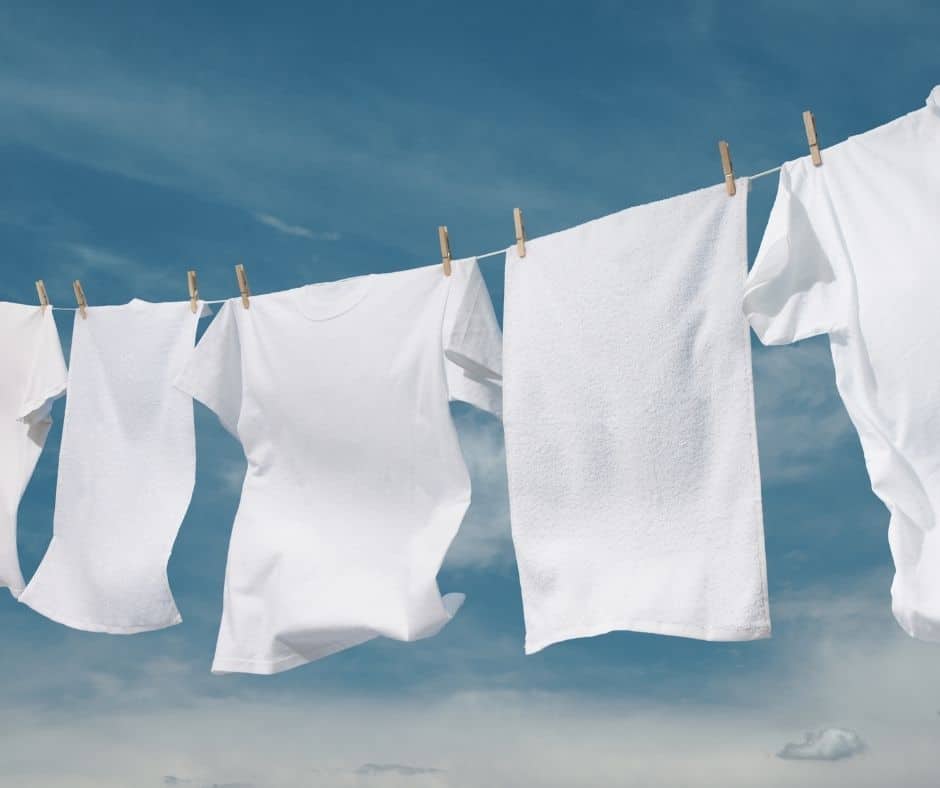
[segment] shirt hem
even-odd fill
[[[224,675],[232,673],[243,673],[261,675],[271,675],[292,669],[314,661],[320,657],[308,657],[300,655],[292,655],[283,658],[270,660],[259,660],[236,658],[216,658],[213,662],[211,669],[212,675]]]
[[[603,635],[617,631],[628,631],[682,637],[707,641],[730,642],[749,641],[768,638],[772,635],[770,622],[752,627],[708,627],[639,620],[627,620],[620,622],[580,627],[562,630],[550,637],[537,639],[526,636],[525,643],[525,654],[530,655],[536,653],[554,644],[567,640]]]
[[[244,673],[260,675],[272,675],[314,662],[355,647],[382,636],[379,632],[373,630],[368,635],[327,643],[305,654],[296,653],[273,659],[261,659],[215,656],[211,669],[212,675],[225,675],[231,673]],[[443,595],[442,600],[446,616],[439,626],[432,627],[413,637],[406,639],[392,638],[401,642],[414,642],[434,636],[452,620],[464,602],[466,595],[456,592],[451,592]]]
[[[52,614],[40,608],[19,600],[23,604],[50,620],[76,630],[107,634],[134,634],[160,630],[182,623],[182,616],[177,612],[172,618],[162,622],[155,622],[151,624],[113,625],[97,622],[82,621],[68,616],[60,616],[56,614]]]

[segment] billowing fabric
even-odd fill
[[[249,310],[238,300],[227,301],[195,349],[177,385],[208,406],[243,446],[248,465],[229,548],[222,619],[212,671],[268,674],[285,670],[381,636],[407,641],[432,636],[449,621],[463,600],[463,594],[440,595],[435,576],[470,502],[470,483],[447,402],[458,398],[497,415],[500,408],[501,336],[490,299],[475,260],[454,261],[452,277],[445,277],[440,266],[355,278],[251,297]]]
[[[940,85],[931,92],[925,107],[824,150],[819,168],[806,158],[786,163],[782,168],[776,200],[747,286],[746,309],[755,332],[766,345],[784,344],[828,333],[838,388],[861,440],[872,488],[891,512],[888,536],[896,570],[892,591],[894,616],[908,635],[927,640],[940,640],[940,533],[936,527],[940,505],[940,177]]]

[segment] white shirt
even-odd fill
[[[17,551],[17,512],[22,495],[32,475],[52,422],[50,411],[52,401],[64,393],[67,380],[66,368],[51,308],[42,310],[38,307],[0,301],[0,366],[4,372],[0,376],[0,587],[8,587],[14,597],[18,597],[25,585],[20,568]]]
[[[897,571],[892,590],[894,615],[911,636],[940,641],[940,533],[936,527],[940,503],[940,215],[940,85],[931,92],[925,107],[823,151],[820,168],[805,157],[782,166],[777,197],[747,288],[746,307],[753,328],[765,344],[785,344],[823,333],[829,335],[838,388],[860,437],[873,489],[890,510],[889,540]]]
[[[289,669],[379,636],[408,641],[433,635],[449,620],[464,598],[459,593],[441,597],[435,577],[470,501],[470,482],[449,411],[448,399],[460,399],[497,414],[500,409],[501,338],[492,305],[475,260],[454,261],[452,277],[445,277],[440,266],[355,278],[252,297],[247,311],[238,300],[227,301],[197,346],[177,384],[216,412],[224,426],[241,441],[249,464],[229,548],[222,618],[213,671],[268,674]]]

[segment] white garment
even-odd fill
[[[227,301],[197,346],[177,385],[216,412],[224,426],[241,441],[249,463],[229,549],[222,620],[212,672],[276,673],[383,635],[407,642],[432,635],[448,622],[464,598],[461,594],[440,595],[435,577],[470,501],[470,483],[447,402],[457,398],[497,414],[500,408],[501,337],[489,296],[475,260],[454,261],[452,277],[445,277],[440,266],[349,279],[252,297],[247,311],[238,300]]]
[[[873,489],[890,510],[889,541],[897,570],[892,590],[894,617],[911,636],[940,641],[940,532],[935,528],[940,505],[940,254],[937,243],[940,224],[940,85],[929,96],[926,107],[822,151],[822,166],[814,167],[808,158],[786,163],[781,171],[777,198],[747,287],[746,308],[754,330],[765,344],[785,344],[826,332],[829,336],[838,389],[860,437]]]
[[[770,635],[748,328],[740,307],[746,270],[746,181],[738,181],[737,196],[730,199],[722,185],[624,211],[527,243],[524,259],[510,248],[506,264],[505,309],[505,429],[512,531],[521,580],[528,654],[559,641],[622,629],[716,640],[750,640]]]
[[[68,397],[64,416],[52,543],[19,600],[53,620],[78,629],[125,635],[174,625],[181,620],[167,583],[166,566],[176,535],[189,504],[195,476],[195,442],[192,400],[171,385],[192,349],[199,315],[192,314],[189,302],[150,303],[135,299],[126,305],[88,307],[86,320],[76,313],[71,344]]]
[[[67,375],[59,339],[51,310],[0,301],[0,366],[4,372],[0,376],[0,587],[8,587],[14,598],[19,596],[25,585],[20,568],[17,550],[17,512],[21,498],[32,475],[51,425],[51,403],[65,392]]]

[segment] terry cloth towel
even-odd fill
[[[19,596],[25,585],[20,568],[17,550],[17,511],[23,494],[35,468],[51,424],[51,403],[65,392],[67,374],[60,343],[51,309],[0,301],[0,367],[4,371],[0,375],[0,587],[7,587],[15,598]]]
[[[195,444],[192,400],[171,385],[192,349],[201,307],[194,316],[189,303],[150,303],[136,299],[123,306],[88,307],[86,320],[76,312],[70,358],[69,389],[64,418],[52,543],[19,600],[53,620],[78,629],[126,635],[165,627],[181,621],[167,582],[166,566],[176,535],[189,504],[195,476]]]
[[[746,268],[746,180],[740,180],[735,198],[727,195],[723,185],[623,211],[556,234],[528,241],[524,259],[512,247],[507,254],[505,282],[504,413],[512,531],[521,580],[528,654],[557,642],[622,629],[715,640],[751,640],[770,634],[748,328],[741,307]]]
[[[828,333],[838,389],[861,441],[872,488],[890,511],[888,539],[897,572],[891,587],[893,613],[900,626],[914,638],[940,642],[940,420],[940,168],[940,84],[920,109],[822,151],[823,166],[815,168],[807,157],[782,165],[778,192],[756,260],[749,276],[745,305],[752,327],[765,344],[778,345]]]

